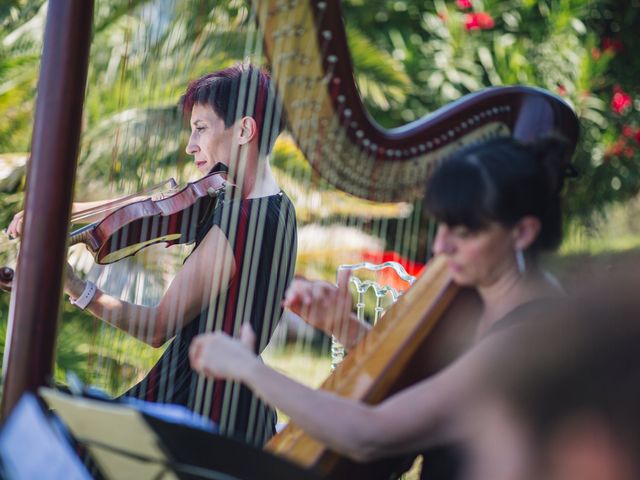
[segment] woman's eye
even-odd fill
[[[464,227],[455,227],[453,231],[455,235],[461,238],[466,238],[470,236],[471,232],[468,228]]]

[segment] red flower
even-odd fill
[[[456,4],[458,8],[463,9],[468,9],[472,8],[472,4],[471,0],[456,0]]]
[[[607,150],[606,154],[610,155],[617,156],[621,155],[623,151],[626,146],[626,141],[623,137],[619,137],[614,144],[610,146]]]
[[[623,43],[619,39],[608,37],[604,37],[602,40],[602,50],[608,51],[616,53],[621,52],[624,48]]]
[[[475,13],[470,13],[466,14],[465,19],[465,27],[468,31],[480,29],[490,29],[494,27],[494,21],[490,14],[483,12],[479,12]]]
[[[617,85],[614,88],[614,93],[611,102],[611,107],[614,112],[618,114],[622,114],[626,113],[631,106],[632,102],[631,97],[625,92]]]
[[[624,154],[626,158],[632,158],[634,153],[634,151],[632,147],[631,146],[627,146],[624,150]]]
[[[628,125],[624,125],[622,129],[622,132],[623,136],[627,137],[631,137],[634,135],[634,131],[632,126]]]
[[[601,56],[601,51],[599,48],[595,47],[593,47],[591,51],[592,58],[595,60],[598,60]]]
[[[637,143],[640,145],[640,128],[637,129],[639,130],[636,130],[634,137]]]
[[[562,96],[565,96],[567,93],[566,87],[562,84],[558,84],[557,89],[557,93]]]

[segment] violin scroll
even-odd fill
[[[10,292],[12,288],[12,283],[14,276],[14,270],[9,267],[4,267],[0,268],[0,289],[5,291]]]

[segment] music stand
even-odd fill
[[[319,476],[284,459],[240,441],[215,434],[207,430],[165,420],[143,412],[129,405],[74,397],[52,389],[42,388],[39,393],[67,426],[77,441],[86,446],[101,472],[108,479],[190,479],[243,480],[255,479],[302,480],[318,480]]]
[[[0,433],[0,458],[2,462],[2,470],[0,477],[15,480],[31,480],[35,478],[42,480],[57,480],[61,478],[72,480],[91,480],[91,476],[70,446],[66,437],[59,427],[44,411],[37,398],[32,394],[24,394],[14,408],[4,424]]]

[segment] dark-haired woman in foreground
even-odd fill
[[[569,165],[564,142],[551,138],[530,147],[509,139],[497,139],[467,149],[441,164],[434,172],[428,184],[426,206],[439,223],[434,245],[435,253],[446,257],[453,281],[478,290],[483,303],[475,345],[455,362],[438,374],[398,393],[374,406],[348,400],[328,392],[307,388],[259,362],[252,349],[253,336],[248,326],[243,330],[241,342],[219,333],[202,335],[194,340],[190,352],[192,368],[207,376],[230,378],[245,383],[267,402],[279,408],[308,433],[331,448],[359,461],[413,452],[464,440],[464,426],[457,420],[460,408],[482,382],[483,365],[498,351],[508,329],[504,328],[540,312],[563,296],[562,288],[537,265],[538,252],[556,248],[561,240],[560,190]],[[342,276],[337,288],[325,282],[298,280],[290,288],[285,300],[286,306],[329,334],[336,334],[347,347],[354,345],[368,327],[360,323],[350,312],[350,297],[346,285],[349,276]]]

